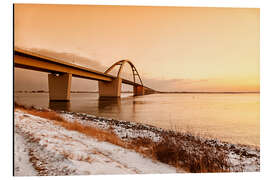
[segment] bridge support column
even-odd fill
[[[102,97],[120,97],[121,93],[121,88],[122,80],[121,78],[117,78],[115,79],[110,82],[104,82],[100,81],[98,82],[99,90],[99,96]]]
[[[144,87],[142,86],[134,86],[133,88],[133,92],[134,96],[137,96],[144,95]]]
[[[48,74],[49,92],[49,97],[50,101],[69,101],[70,99],[70,94],[71,82],[72,74],[68,73],[63,73],[65,74]]]

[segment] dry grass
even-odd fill
[[[227,155],[222,151],[214,153],[213,151],[213,147],[204,144],[200,142],[192,142],[188,148],[183,142],[182,140],[176,140],[178,138],[182,138],[178,133],[177,137],[172,136],[165,134],[160,142],[154,142],[147,138],[139,138],[132,140],[131,144],[133,145],[133,149],[147,156],[164,163],[169,164],[177,168],[183,168],[187,171],[194,173],[209,172],[229,172],[229,166],[227,160]]]
[[[72,122],[67,121],[54,111],[46,110],[37,110],[32,107],[28,108],[17,104],[15,104],[15,107],[33,115],[52,120],[56,124],[61,126],[69,130],[76,131],[95,138],[101,141],[106,141],[111,143],[128,149],[132,149],[146,156],[151,158],[174,166],[183,168],[191,172],[229,172],[229,167],[226,154],[222,151],[217,151],[213,152],[214,147],[202,143],[202,142],[191,137],[184,136],[180,133],[168,132],[162,135],[162,141],[158,142],[154,142],[148,138],[139,138],[133,139],[129,141],[125,141],[120,138],[111,130],[107,130],[107,131],[88,126],[85,126],[80,123],[76,121]]]
[[[75,121],[73,122],[61,121],[63,122],[56,122],[56,124],[60,125],[68,130],[73,130],[95,138],[99,140],[100,141],[105,141],[121,146],[126,147],[125,143],[117,136],[112,132],[103,130],[88,126],[85,126],[80,123]]]
[[[54,111],[43,109],[38,110],[32,106],[31,107],[27,107],[19,104],[15,102],[14,104],[16,109],[19,109],[25,111],[30,114],[44,118],[57,121],[61,122],[65,121],[64,118],[63,118],[58,114]]]
[[[191,147],[187,148],[184,144],[180,143],[183,141],[175,141],[179,143],[177,143],[168,137],[163,140],[162,142],[155,144],[154,148],[154,152],[156,157],[159,161],[179,167],[184,165],[190,172],[229,172],[229,167],[227,162],[227,158],[226,154],[222,151],[213,154],[213,147],[210,147],[202,143],[192,143]]]

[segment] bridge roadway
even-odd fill
[[[111,82],[118,78],[109,74],[107,74],[88,68],[67,62],[57,59],[49,57],[44,56],[39,54],[24,50],[15,47],[14,52],[14,66],[19,68],[23,68],[33,70],[50,73],[55,74],[72,74],[72,76],[86,79],[90,79],[105,82]],[[122,82],[122,83],[138,87],[143,85],[126,79],[121,78]],[[149,92],[144,94],[147,94],[153,93],[156,91],[152,89],[145,86],[143,86],[145,92]]]

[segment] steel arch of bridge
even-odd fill
[[[121,60],[115,63],[104,72],[104,74],[108,74],[115,66],[120,65],[120,67],[117,74],[117,78],[120,78],[120,75],[122,71],[123,67],[124,64],[128,63],[130,66],[132,70],[133,78],[134,85],[136,82],[136,78],[135,78],[137,75],[140,81],[142,87],[143,85],[143,84],[139,74],[136,68],[131,61],[127,60]]]

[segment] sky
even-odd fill
[[[16,4],[14,10],[14,26],[15,46],[18,47],[86,66],[103,72],[118,60],[129,59],[136,67],[145,85],[154,89],[162,91],[183,91],[240,92],[260,91],[259,67],[260,55],[260,10],[256,8],[222,8],[188,7],[153,7],[131,6],[104,6],[82,5],[60,5]],[[47,74],[33,71],[15,68],[15,90],[31,90],[48,89]],[[72,78],[72,90],[97,90],[97,82]],[[131,69],[127,65],[124,69],[123,77],[131,79]]]

